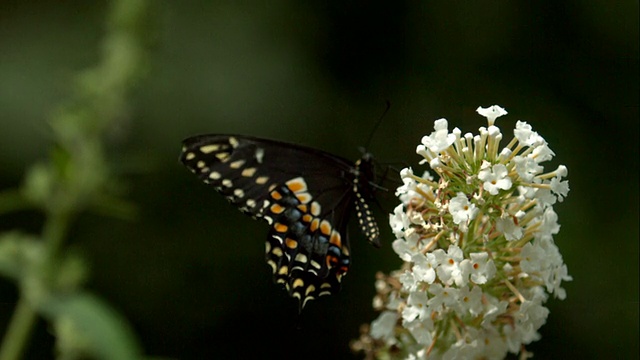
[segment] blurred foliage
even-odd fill
[[[100,63],[75,78],[76,94],[52,115],[49,123],[54,143],[49,157],[28,168],[21,187],[0,192],[0,208],[5,214],[13,210],[24,210],[30,207],[40,210],[45,217],[40,236],[28,235],[17,230],[0,234],[0,275],[14,281],[20,294],[0,346],[0,360],[21,359],[26,347],[39,348],[38,344],[31,344],[30,337],[38,317],[47,321],[56,340],[55,350],[48,348],[48,355],[61,359],[141,359],[141,348],[127,321],[102,299],[82,289],[86,276],[86,264],[76,253],[65,248],[64,242],[75,219],[87,209],[99,209],[103,212],[121,216],[132,215],[133,207],[119,198],[112,185],[119,181],[108,165],[103,141],[109,129],[125,119],[127,95],[135,81],[143,71],[144,49],[140,41],[143,35],[139,26],[147,11],[144,0],[134,1],[114,1],[108,12],[107,30],[102,45]]]
[[[247,1],[243,2],[197,1],[164,3],[149,13],[156,23],[146,81],[126,98],[126,117],[106,132],[106,169],[130,175],[108,184],[115,193],[127,192],[140,211],[135,223],[83,213],[69,230],[68,250],[81,256],[89,266],[88,287],[122,312],[133,325],[147,354],[181,358],[245,358],[255,355],[288,358],[349,358],[348,342],[357,336],[359,324],[372,321],[373,274],[398,267],[389,230],[381,250],[372,248],[352,229],[353,265],[340,294],[311,303],[300,317],[284,292],[273,285],[262,255],[267,226],[244,217],[211,189],[199,183],[176,161],[183,137],[208,132],[251,134],[304,144],[355,159],[388,100],[392,104],[369,148],[384,163],[416,165],[419,157],[413,152],[422,135],[432,132],[433,120],[444,117],[464,132],[478,129],[484,121],[473,112],[477,106],[502,105],[510,114],[498,123],[505,133],[519,120],[527,121],[549,142],[558,163],[568,166],[571,191],[567,200],[556,208],[562,229],[555,239],[575,280],[566,286],[568,299],[550,302],[551,313],[540,340],[529,348],[540,358],[638,358],[638,2],[625,0],[614,4],[602,1],[534,2],[343,2]],[[70,93],[75,73],[99,61],[107,2],[0,2],[0,188],[14,188],[31,164],[44,158],[60,131],[45,122]],[[10,202],[8,208],[21,211],[0,217],[0,230],[18,229],[25,233],[36,233],[46,219]],[[19,295],[13,282],[0,281],[0,330],[8,322]],[[49,327],[38,325],[28,358],[47,358],[53,353]],[[392,191],[382,196],[378,220],[383,225],[394,204]],[[118,72],[93,75],[108,83]],[[78,186],[106,175],[94,171]],[[115,203],[103,209],[121,209],[123,218],[131,212]]]

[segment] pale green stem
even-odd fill
[[[36,310],[23,293],[19,299],[3,340],[0,346],[0,360],[17,360],[21,358],[37,320],[37,314]],[[58,251],[61,246],[66,235],[67,228],[69,224],[69,213],[65,211],[53,212],[48,218],[43,229],[43,238],[46,244],[43,265],[42,274],[51,274],[52,262],[55,258]]]
[[[6,334],[0,347],[0,360],[13,360],[20,359],[34,326],[37,318],[37,314],[34,308],[26,301],[24,297],[21,297],[16,307],[9,325]]]

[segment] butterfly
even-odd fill
[[[309,301],[324,295],[335,294],[340,288],[341,281],[351,265],[347,227],[349,215],[355,210],[360,227],[369,242],[379,247],[379,230],[368,203],[375,198],[375,168],[371,155],[366,153],[356,162],[322,151],[289,143],[248,136],[211,134],[191,137],[184,140],[180,161],[204,182],[210,185],[244,213],[268,223],[270,227],[266,242],[266,262],[272,269],[275,282],[284,285],[290,296],[298,299],[300,311]]]

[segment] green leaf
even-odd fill
[[[59,296],[51,296],[38,306],[41,313],[53,324],[57,339],[56,346],[62,358],[87,358],[109,360],[127,360],[140,359],[142,352],[140,347],[132,330],[124,318],[105,302],[96,296],[85,292]]]
[[[35,263],[40,263],[43,255],[42,243],[34,236],[24,234],[17,232],[10,232],[8,233],[0,234],[0,275],[16,280],[20,279],[29,268]]]
[[[44,205],[51,199],[54,189],[54,180],[49,166],[43,163],[39,163],[31,166],[26,173],[23,188],[23,194],[28,200],[46,209]]]

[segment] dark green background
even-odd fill
[[[389,246],[393,239],[386,225],[386,212],[378,211],[385,245],[376,251],[352,228],[353,265],[340,294],[311,303],[299,318],[293,301],[272,284],[263,255],[267,225],[246,218],[211,189],[201,184],[177,162],[182,137],[209,132],[250,134],[304,144],[355,159],[389,100],[392,104],[368,149],[382,162],[418,164],[415,148],[422,135],[431,133],[434,120],[445,116],[451,125],[473,133],[486,122],[474,112],[476,107],[500,104],[510,115],[497,121],[509,141],[516,120],[526,120],[545,138],[557,155],[549,169],[564,163],[568,168],[571,191],[566,201],[555,206],[562,229],[555,239],[575,281],[566,284],[567,300],[549,300],[550,317],[541,330],[542,340],[530,346],[538,358],[638,358],[638,1],[601,1],[547,2],[364,2],[232,1],[155,3],[152,13],[152,48],[148,75],[130,98],[131,120],[109,137],[113,164],[124,172],[131,198],[139,205],[140,218],[132,223],[87,214],[75,225],[69,244],[92,264],[89,287],[119,309],[132,323],[149,355],[183,358],[246,358],[251,356],[290,358],[349,358],[348,341],[358,336],[358,326],[375,318],[371,308],[374,272],[395,269],[400,262]],[[74,74],[97,63],[107,3],[75,1],[0,2],[0,187],[16,187],[29,165],[46,156],[51,140],[46,121],[52,111],[69,97]],[[42,215],[23,213],[0,218],[0,230],[19,228],[38,231]],[[4,328],[17,296],[14,285],[0,279],[0,331]],[[30,358],[50,357],[52,341],[45,324],[40,324],[29,353]],[[381,201],[387,212],[394,208],[392,193]]]

